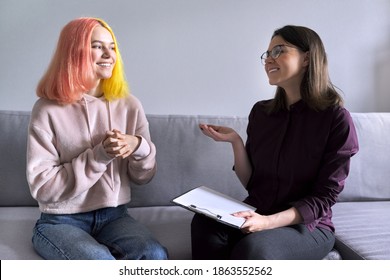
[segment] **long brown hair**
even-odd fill
[[[316,32],[306,27],[300,26],[288,25],[274,31],[272,38],[276,36],[280,36],[287,42],[299,48],[301,51],[309,53],[309,64],[301,83],[301,97],[309,107],[315,110],[321,111],[333,106],[343,106],[343,99],[329,79],[327,57],[324,46],[320,37]],[[276,112],[287,108],[286,101],[286,94],[283,88],[277,86],[275,97],[272,102],[269,103],[268,112]]]

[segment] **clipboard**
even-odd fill
[[[236,212],[250,210],[254,211],[257,209],[243,202],[223,194],[205,186],[199,186],[177,197],[172,200],[173,203],[193,212],[201,214],[217,221],[239,229],[245,223],[245,218],[237,217],[230,215]]]

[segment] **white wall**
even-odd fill
[[[0,91],[1,99],[0,110],[30,110],[36,99],[35,86],[46,68],[55,47],[61,28],[72,19],[81,16],[94,16],[103,18],[111,25],[118,39],[125,64],[127,76],[133,93],[141,100],[147,113],[160,114],[193,114],[246,116],[255,101],[273,97],[274,88],[269,85],[260,60],[260,55],[267,48],[273,30],[287,24],[305,25],[317,31],[322,38],[327,50],[332,81],[343,90],[347,108],[353,112],[390,111],[390,1],[386,0],[301,0],[291,1],[275,0],[271,1],[255,0],[80,0],[0,0]]]

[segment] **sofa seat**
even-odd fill
[[[0,235],[1,239],[0,246],[0,259],[15,260],[37,260],[42,259],[34,250],[31,240],[33,228],[40,214],[39,207],[0,207]]]
[[[343,258],[350,259],[359,259],[384,260],[390,258],[390,201],[361,201],[357,202],[337,202],[333,208],[333,219],[336,229],[336,243],[335,248],[343,252]]]
[[[193,213],[178,206],[155,206],[153,207],[139,207],[129,208],[129,214],[134,218],[146,226],[160,242],[164,246],[168,249],[170,260],[191,260],[191,242],[190,229]],[[0,244],[0,257],[2,256],[9,260],[41,260],[42,258],[35,252],[31,242],[32,230],[37,219],[39,218],[40,212],[38,207],[1,207],[0,216],[0,224],[5,225],[0,228],[0,234],[2,241]],[[333,249],[323,260],[340,260],[341,256],[337,250]]]
[[[168,249],[170,259],[189,260],[191,257],[190,224],[192,219],[193,213],[177,206],[156,206],[154,207],[141,207],[129,208],[129,214],[134,218],[144,224],[164,246]],[[1,207],[0,216],[0,234],[1,238],[0,247],[0,259],[17,260],[37,260],[42,259],[34,250],[31,240],[33,228],[40,214],[39,207]]]
[[[164,246],[168,249],[169,255],[169,259],[182,260],[191,260],[191,242],[190,229],[193,213],[178,206],[156,206],[154,207],[143,207],[129,208],[129,214],[134,218],[149,228],[149,229],[160,242]]]

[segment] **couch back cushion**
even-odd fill
[[[229,117],[221,117],[166,115],[148,115],[151,136],[157,150],[157,173],[151,182],[142,186],[134,186],[132,193],[132,200],[129,206],[164,205],[172,205],[171,200],[177,196],[197,186],[204,185],[239,199],[243,199],[247,193],[237,178],[233,169],[233,155],[231,145],[227,143],[218,143],[203,135],[198,126],[200,122],[234,127],[244,138],[246,134],[247,118]]]
[[[28,125],[30,118],[30,112],[4,111],[0,111],[0,186],[0,206],[34,206],[38,204],[30,195],[29,189],[26,178],[26,146]]]
[[[151,136],[157,148],[157,173],[150,183],[140,186],[134,185],[130,207],[141,206],[153,206],[172,205],[171,200],[175,197],[192,188],[201,185],[209,186],[240,199],[245,198],[245,192],[232,170],[233,158],[230,145],[217,143],[202,135],[197,125],[201,122],[233,126],[245,137],[246,119],[231,117],[226,118],[212,117],[182,116],[169,116],[147,115],[150,125]],[[30,118],[30,112],[11,111],[0,111],[0,206],[36,206],[37,202],[31,197],[26,177],[26,147],[28,126]]]
[[[233,164],[233,156],[230,144],[224,143],[217,143],[202,134],[198,127],[198,123],[208,123],[234,127],[245,141],[246,137],[247,118],[241,117],[158,115],[146,115],[149,121],[152,140],[157,148],[157,173],[150,183],[142,186],[133,186],[131,207],[172,205],[171,200],[184,192],[201,185],[205,185],[232,196],[238,199],[243,199],[246,193],[232,170]],[[352,113],[359,140],[360,150],[352,159],[350,172],[344,190],[339,197],[339,201],[390,200],[390,113]],[[36,201],[31,197],[26,179],[26,150],[27,130],[31,112],[7,111],[0,111],[0,206],[33,206],[37,205]]]
[[[349,177],[347,178],[344,190],[339,197],[340,201],[359,201],[382,200],[390,200],[390,113],[351,113],[356,128],[358,137],[360,150],[352,159]]]

